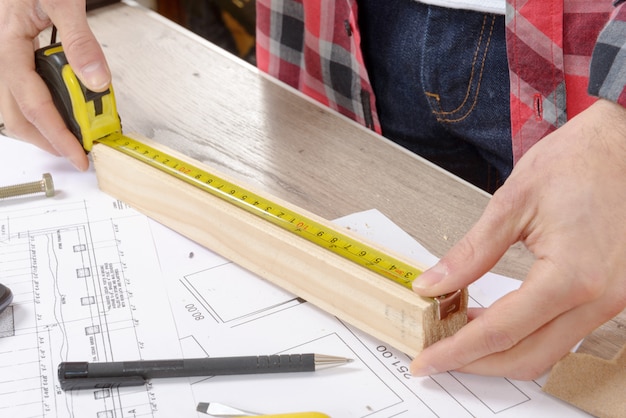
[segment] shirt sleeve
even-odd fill
[[[588,89],[589,94],[615,102],[626,107],[626,54],[626,5],[621,2],[616,2],[617,8],[600,34],[594,49],[590,66],[590,77]]]

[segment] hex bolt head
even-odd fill
[[[51,197],[55,195],[54,184],[52,178],[52,176],[48,173],[44,173],[43,176],[41,183],[42,183],[43,190],[41,190],[45,192],[46,197]]]
[[[45,197],[51,197],[55,194],[53,181],[51,175],[48,173],[44,173],[41,181],[20,184],[2,187],[0,187],[0,199],[18,196],[40,193],[45,193]]]

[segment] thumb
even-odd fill
[[[437,264],[420,275],[413,283],[413,290],[421,296],[434,297],[448,293],[466,287],[486,273],[494,266],[512,244],[518,240],[520,235],[518,229],[518,217],[509,211],[514,206],[509,204],[502,204],[497,192],[478,221],[463,238],[452,247]]]
[[[111,80],[111,74],[100,46],[88,25],[86,17],[85,1],[65,0],[57,2],[57,7],[51,7],[45,11],[58,30],[68,62],[82,83],[89,89],[95,91],[104,91],[109,87]]]

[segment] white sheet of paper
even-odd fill
[[[40,179],[43,172],[51,172],[58,192],[54,198],[32,197],[0,201],[0,282],[11,288],[15,296],[12,306],[0,316],[0,415],[15,417],[135,417],[201,417],[195,410],[198,402],[218,402],[265,414],[316,410],[334,417],[513,417],[588,416],[540,391],[541,381],[522,382],[449,372],[426,378],[412,378],[408,373],[410,358],[158,224],[98,190],[93,170],[78,174],[65,160],[48,155],[29,145],[0,137],[0,148],[4,161],[0,171],[0,186]],[[157,379],[142,387],[61,392],[55,369],[60,361],[112,361],[188,357],[250,355],[313,352],[350,357],[356,361],[346,366],[313,373],[168,379]],[[340,219],[336,222],[423,263],[432,264],[437,259],[375,209]],[[489,273],[470,287],[471,305],[484,307],[520,285],[518,281]]]

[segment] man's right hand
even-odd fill
[[[0,0],[0,111],[9,135],[33,144],[56,155],[65,156],[79,170],[86,170],[89,163],[84,151],[78,141],[66,127],[55,107],[47,87],[35,70],[34,51],[38,46],[37,36],[53,23],[57,28],[59,37],[62,41],[68,61],[83,84],[92,91],[105,91],[110,84],[111,76],[103,52],[88,25],[86,17],[86,6],[84,0]]]

